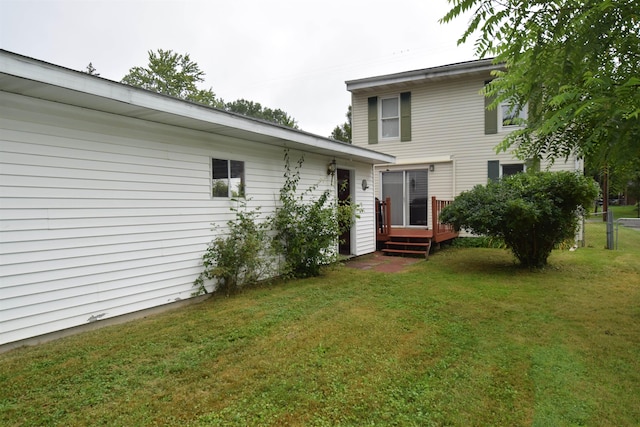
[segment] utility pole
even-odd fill
[[[608,205],[609,183],[608,164],[605,164],[604,168],[603,179],[603,206],[602,204],[603,210],[603,222],[607,222]]]

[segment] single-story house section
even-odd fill
[[[0,346],[40,340],[43,335],[192,298],[193,282],[201,271],[201,258],[213,236],[212,224],[223,226],[233,217],[231,189],[243,188],[250,208],[260,206],[263,216],[274,212],[284,177],[284,153],[287,148],[294,162],[303,155],[301,189],[319,183],[318,192],[329,188],[337,194],[337,178],[350,180],[348,193],[363,209],[341,251],[357,256],[375,251],[376,243],[374,210],[373,165],[394,162],[393,156],[136,88],[5,51],[0,51]],[[328,175],[328,165],[335,162],[337,173]]]

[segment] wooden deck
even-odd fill
[[[451,201],[439,200],[432,196],[432,228],[408,227],[392,227],[388,220],[391,216],[391,202],[389,198],[384,201],[376,201],[376,219],[377,241],[382,251],[386,254],[413,255],[423,255],[427,258],[432,245],[447,241],[458,237],[458,233],[449,224],[443,224],[438,221],[439,213]]]

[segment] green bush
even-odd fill
[[[453,240],[451,244],[452,247],[465,248],[504,248],[505,244],[503,240],[498,238],[491,237],[485,236],[476,236],[472,237],[460,237]]]
[[[280,191],[280,204],[273,218],[273,226],[275,233],[272,244],[276,254],[284,258],[284,266],[281,273],[284,277],[298,278],[318,276],[322,266],[336,261],[338,238],[342,232],[350,227],[358,209],[353,203],[345,202],[337,203],[330,190],[326,190],[317,195],[318,183],[299,193],[300,171],[305,158],[300,158],[292,171],[288,151],[285,151],[285,181]]]
[[[440,217],[443,222],[453,224],[456,229],[466,229],[475,234],[502,239],[511,250],[523,267],[536,268],[546,265],[548,257],[555,246],[574,236],[578,222],[577,212],[580,206],[588,206],[598,194],[597,184],[591,179],[571,172],[537,172],[529,174],[516,174],[497,181],[475,187],[471,190],[460,194],[452,204],[443,209]]]
[[[239,205],[230,209],[236,214],[235,219],[227,222],[228,232],[224,235],[213,240],[209,245],[203,257],[204,269],[194,283],[197,288],[196,294],[208,293],[205,287],[205,280],[216,280],[216,290],[225,291],[227,295],[245,285],[253,283],[270,275],[270,261],[268,257],[268,237],[269,225],[268,221],[258,222],[260,207],[248,211],[245,199],[232,199]]]

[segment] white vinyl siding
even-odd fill
[[[411,163],[418,167],[423,167],[431,162],[428,159],[450,158],[452,162],[450,182],[452,197],[479,184],[485,184],[487,180],[487,161],[497,160],[505,164],[517,163],[511,153],[496,153],[495,148],[504,138],[505,133],[484,135],[484,99],[480,92],[488,75],[471,77],[463,76],[418,84],[414,82],[410,87],[412,99],[412,138],[409,142],[389,141],[376,146],[376,150],[396,156],[398,164]],[[374,92],[370,89],[360,92],[356,91],[352,92],[353,120],[353,145],[368,147],[367,132],[367,97],[376,96],[383,98],[408,89],[404,86],[399,85]],[[556,161],[551,170],[575,170],[576,160],[571,157],[566,163],[562,158]],[[429,194],[438,197],[442,197],[432,189],[432,174],[429,173]],[[427,159],[424,164],[416,164],[416,159]],[[386,170],[388,166],[376,167],[376,171]],[[436,164],[436,176],[440,175],[440,166]],[[541,166],[543,170],[549,165],[543,162]]]
[[[278,147],[102,113],[0,92],[0,226],[1,230],[0,261],[0,344],[16,341],[189,298],[194,290],[193,282],[201,270],[201,256],[213,237],[212,222],[224,228],[231,215],[232,200],[211,198],[211,158],[243,159],[249,208],[260,206],[263,218],[273,212],[283,177],[283,150]],[[374,251],[373,200],[372,188],[363,193],[358,185],[356,195],[365,211],[361,214],[363,223],[356,226],[358,240],[352,244],[358,254]],[[335,187],[325,172],[329,157],[306,153],[301,176],[300,189],[319,183],[318,192]],[[350,161],[356,172],[356,182],[371,178],[371,166]],[[301,153],[292,151],[293,165]]]
[[[352,238],[351,247],[352,254],[357,256],[370,253],[376,251],[375,207],[373,181],[374,183],[373,168],[369,165],[359,165],[349,162],[348,166],[355,169],[352,175],[353,179],[352,188],[355,195],[354,203],[357,204],[360,210],[358,214],[359,217],[352,228],[351,237]],[[361,182],[364,178],[368,181],[369,188],[363,191]],[[339,162],[338,167],[342,167]]]

